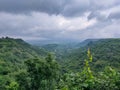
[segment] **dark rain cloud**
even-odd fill
[[[91,2],[88,0],[72,0],[68,1],[69,2],[65,5],[64,6],[64,7],[61,13],[62,13],[62,15],[69,17],[73,16],[74,17],[83,15],[83,14],[91,9],[90,7],[89,7]]]
[[[0,11],[10,12],[15,13],[21,13],[35,11],[45,12],[51,14],[57,14],[61,11],[63,3],[64,3],[63,0],[0,0]]]
[[[92,12],[96,10],[107,8],[108,8],[114,5],[118,5],[120,2],[119,0],[111,0],[99,1],[99,2],[96,0],[0,0],[0,11],[14,13],[27,13],[35,11],[39,12],[43,12],[47,13],[51,15],[52,14],[61,14],[67,17],[74,17],[82,15],[86,12],[88,12],[92,11]]]

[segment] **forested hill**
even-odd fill
[[[91,51],[93,56],[93,60],[94,64],[92,66],[94,70],[100,71],[104,69],[104,67],[109,66],[113,67],[119,70],[120,68],[120,39],[100,39],[100,40],[93,42],[95,41],[90,41],[87,45],[83,47],[78,49],[74,49],[70,52],[66,54],[65,54],[63,59],[64,61],[62,63],[65,69],[66,67],[67,69],[75,71],[80,70],[80,69],[84,64],[84,60],[86,56],[86,52],[89,47]],[[65,60],[65,64],[64,62]]]
[[[40,62],[45,61],[44,59],[48,53],[48,52],[41,48],[39,48],[35,46],[33,46],[27,43],[21,39],[15,39],[7,37],[5,38],[0,38],[0,90],[24,90],[21,86],[21,89],[13,89],[9,88],[8,84],[13,84],[11,85],[15,88],[17,86],[14,86],[17,75],[20,75],[18,76],[23,85],[30,84],[27,82],[25,82],[24,78],[26,78],[26,66],[25,61],[30,60],[35,62],[39,59],[42,61]],[[33,63],[32,62],[32,67],[34,67]],[[27,89],[25,90],[29,90],[31,89]],[[22,74],[22,75],[20,74],[21,72]],[[28,63],[30,63],[29,61]]]
[[[47,52],[45,50],[35,47],[32,46],[21,39],[16,39],[5,37],[7,38],[1,38],[0,41],[0,62],[4,63],[8,66],[20,68],[21,67],[23,67],[23,64],[21,64],[25,61],[24,60],[37,57],[41,57],[47,54]]]
[[[120,39],[106,39],[96,40],[98,41],[91,40],[83,45],[82,44],[82,48],[78,43],[77,46],[68,44],[69,45],[63,45],[51,44],[40,47],[33,46],[27,43],[21,39],[16,39],[5,37],[7,38],[1,38],[0,41],[0,90],[102,90],[100,89],[109,90],[119,90],[120,88],[120,72],[113,69],[115,68],[118,70],[120,69]],[[52,54],[48,54],[48,51],[53,52],[55,53],[57,62],[54,57]],[[92,51],[92,56],[91,54]]]

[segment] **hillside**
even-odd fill
[[[27,59],[38,57],[41,57],[47,54],[47,52],[45,50],[35,47],[32,46],[21,39],[14,39],[6,37],[7,38],[1,38],[0,41],[0,63],[3,63],[10,68],[11,67],[12,69],[16,69],[16,70],[18,69],[23,68],[24,64],[22,63]],[[4,68],[3,72],[2,72],[2,70],[1,69],[0,74],[4,72],[5,69]]]
[[[95,41],[93,40],[89,40],[88,44],[86,44],[82,47],[77,44],[71,45],[69,44],[65,45],[53,44],[49,44],[39,47],[33,46],[27,43],[21,39],[16,39],[5,37],[7,38],[1,38],[0,41],[0,90],[57,90],[55,89],[62,90],[75,90],[73,89],[80,90],[101,90],[101,88],[104,88],[104,90],[119,90],[120,86],[120,73],[117,71],[120,67],[120,39],[103,39]],[[52,54],[48,54],[48,52],[53,52],[55,53],[57,62],[56,62],[54,57]],[[86,51],[89,47],[92,50],[88,50],[89,52]],[[89,53],[92,52],[93,58],[91,58],[91,53]],[[116,68],[117,70],[115,70],[112,67]],[[106,66],[111,66],[106,68],[105,69]],[[86,59],[86,61],[83,60]]]
[[[89,43],[99,41],[101,39],[87,39],[77,44],[76,47],[83,47],[89,44]]]
[[[62,67],[65,68],[69,70],[75,71],[79,71],[82,66],[83,68],[84,62],[85,57],[86,59],[86,53],[88,48],[90,48],[91,51],[93,56],[93,60],[94,64],[92,64],[92,68],[96,71],[96,70],[99,71],[103,70],[106,66],[110,66],[115,68],[119,70],[120,66],[120,39],[101,39],[99,40],[94,42],[94,41],[89,42],[86,46],[78,48],[79,49],[74,49],[64,55],[62,60],[64,60],[60,63],[64,66]]]
[[[44,45],[40,47],[38,47],[32,46],[21,39],[14,39],[10,38],[6,37],[8,38],[1,38],[0,41],[0,60],[1,62],[6,64],[7,66],[14,67],[16,67],[12,69],[16,69],[23,68],[24,64],[22,63],[27,59],[38,57],[43,57],[48,54],[46,53],[49,52],[54,52],[56,57],[56,58],[63,68],[63,69],[75,71],[79,71],[82,66],[83,68],[84,62],[85,57],[86,59],[86,52],[88,48],[90,48],[93,56],[93,60],[94,64],[92,65],[95,71],[96,70],[101,70],[106,66],[111,66],[118,69],[119,67],[120,69],[120,39],[97,39],[91,40],[93,39],[86,40],[78,44],[67,44],[63,45],[57,44],[50,44]]]

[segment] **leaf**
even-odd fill
[[[87,53],[88,59],[91,55],[91,53],[89,47]]]
[[[85,66],[89,66],[89,64],[87,60],[85,62]]]
[[[92,54],[89,59],[90,59],[90,61],[91,63],[93,59]]]
[[[65,86],[60,90],[69,90],[67,85]]]
[[[83,83],[82,86],[86,88],[88,87],[88,84],[87,83]]]

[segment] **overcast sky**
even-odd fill
[[[0,0],[0,37],[4,36],[8,36],[17,38],[21,38],[25,40],[41,40],[45,41],[50,40],[78,40],[78,41],[90,38],[116,38],[120,37],[120,0],[70,0]]]

